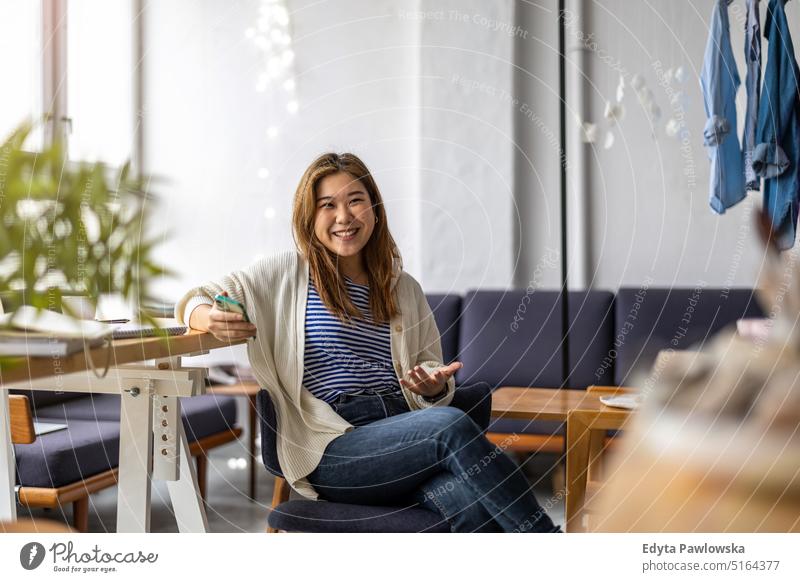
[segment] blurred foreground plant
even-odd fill
[[[147,238],[150,195],[143,189],[143,179],[131,177],[129,162],[115,173],[102,163],[71,162],[67,160],[61,144],[48,145],[40,152],[24,151],[23,145],[32,128],[32,123],[25,123],[10,135],[0,148],[0,294],[13,298],[12,302],[48,309],[60,310],[62,294],[86,294],[95,306],[101,295],[119,293],[140,312],[142,304],[154,301],[149,292],[149,284],[154,278],[172,273],[157,265],[151,256],[158,237]],[[146,313],[136,313],[145,321],[153,321]]]

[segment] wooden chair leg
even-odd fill
[[[207,458],[204,452],[196,456],[196,463],[198,487],[201,498],[205,503],[206,499],[207,477]]]
[[[272,501],[272,508],[276,507],[280,504],[288,500],[290,495],[291,489],[285,479],[281,477],[277,477],[276,476]]]
[[[78,531],[82,533],[88,533],[89,502],[88,496],[86,496],[73,502],[73,527]]]
[[[280,504],[288,500],[290,495],[291,489],[285,479],[281,477],[275,477],[273,496],[271,505],[272,509],[276,508]],[[278,533],[278,530],[275,529],[268,526],[266,529],[266,533]]]

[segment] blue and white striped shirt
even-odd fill
[[[305,344],[303,385],[315,396],[327,402],[332,402],[343,392],[373,391],[390,389],[400,392],[400,386],[392,364],[390,329],[389,323],[375,324],[369,306],[369,287],[357,284],[345,277],[346,288],[354,305],[364,314],[366,318],[352,318],[350,325],[345,324],[325,308],[312,281],[309,282],[305,321]]]

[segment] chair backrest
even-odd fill
[[[27,396],[13,394],[9,396],[9,412],[10,424],[11,442],[15,444],[29,444],[34,442],[36,438],[31,410]]]
[[[260,426],[262,459],[266,469],[272,474],[279,477],[283,477],[278,460],[277,447],[277,419],[275,409],[267,390],[261,389],[257,395],[257,411],[259,418]]]

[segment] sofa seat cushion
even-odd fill
[[[47,407],[66,401],[83,398],[84,394],[80,393],[66,392],[60,392],[48,390],[12,390],[8,393],[23,395],[28,397],[32,413],[37,416],[37,411],[45,409]]]
[[[50,488],[60,487],[108,470],[118,465],[119,441],[120,435],[119,422],[55,418],[38,417],[40,421],[67,424],[69,428],[38,436],[34,443],[15,446],[17,470],[17,483],[23,486]]]
[[[388,507],[335,503],[323,501],[291,500],[281,504],[268,515],[268,522],[270,527],[290,532],[325,533],[402,533],[427,532],[446,533],[451,531],[449,525],[439,514],[417,507]]]
[[[210,435],[231,429],[236,423],[237,415],[235,397],[222,395],[207,394],[194,397],[181,399],[181,411],[187,438],[190,443]],[[112,394],[87,394],[83,398],[71,400],[50,406],[39,410],[39,416],[57,419],[94,420],[120,422],[120,396]]]

